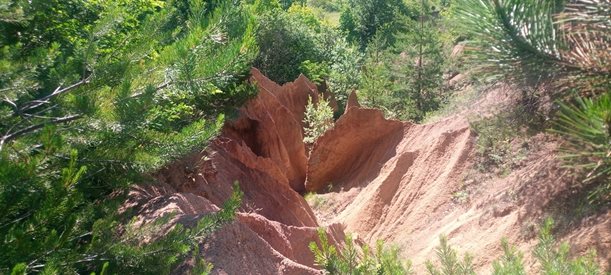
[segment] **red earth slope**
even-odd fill
[[[372,244],[379,239],[398,245],[404,257],[412,261],[418,274],[424,271],[424,260],[434,258],[434,249],[441,234],[447,235],[457,250],[472,252],[478,272],[489,273],[491,262],[501,254],[500,239],[506,237],[523,251],[529,251],[537,241],[533,231],[560,193],[566,192],[569,180],[556,162],[556,142],[545,135],[534,137],[530,154],[505,177],[466,177],[473,163],[476,136],[471,129],[467,118],[477,112],[485,113],[513,100],[510,88],[501,85],[465,110],[434,123],[422,125],[385,119],[381,111],[360,107],[354,93],[350,96],[346,112],[313,146],[308,159],[303,141],[303,117],[308,97],[319,98],[315,85],[302,76],[293,82],[278,86],[253,68],[251,81],[259,87],[259,94],[242,107],[238,119],[226,122],[220,135],[212,141],[205,151],[193,154],[157,172],[158,185],[135,187],[125,206],[135,208],[140,226],[170,212],[178,213],[172,221],[190,224],[206,213],[217,210],[231,194],[233,182],[238,181],[245,195],[236,221],[213,234],[202,243],[202,255],[214,265],[214,274],[320,274],[306,245],[317,240],[316,227],[325,225],[332,242],[340,243],[345,232],[355,233],[360,240]],[[595,248],[602,263],[608,266],[611,248],[610,211],[573,225],[562,237],[574,243],[572,253],[579,254],[590,248]],[[300,194],[315,191],[324,203],[313,211]],[[467,201],[457,202],[457,194],[467,186],[473,188]],[[537,268],[529,253],[525,255],[530,271]],[[186,262],[176,273],[184,273],[194,263]]]
[[[335,127],[324,134],[314,146],[309,159],[306,186],[307,190],[319,192],[317,215],[324,223],[343,223],[347,232],[355,233],[372,246],[378,239],[398,245],[404,258],[411,259],[418,274],[425,273],[424,261],[436,259],[434,249],[438,244],[440,235],[447,235],[451,244],[460,251],[467,251],[474,256],[474,263],[479,273],[488,274],[491,270],[491,262],[501,255],[500,240],[505,237],[524,251],[531,251],[536,241],[536,228],[562,193],[566,193],[570,180],[556,159],[556,141],[543,133],[530,140],[530,152],[519,166],[503,177],[467,177],[473,163],[476,136],[471,129],[467,118],[478,113],[485,115],[491,110],[512,102],[510,87],[499,86],[464,111],[431,124],[420,125],[384,119],[380,111],[355,107],[349,109],[336,123]],[[611,249],[611,210],[579,222],[566,231],[561,238],[574,244],[572,252],[582,255],[589,248],[596,249],[600,263],[608,269]],[[459,201],[460,191],[467,187],[473,189],[464,203]],[[524,253],[530,271],[538,269],[531,254]]]
[[[217,210],[231,196],[233,183],[238,182],[245,195],[236,221],[210,236],[202,244],[202,255],[214,265],[213,273],[222,274],[320,274],[319,270],[315,269],[313,256],[308,247],[309,242],[317,240],[318,223],[314,214],[299,192],[304,190],[306,163],[305,147],[302,134],[302,122],[308,97],[318,100],[317,87],[303,76],[293,82],[280,86],[266,78],[257,70],[253,68],[251,80],[259,89],[258,96],[241,108],[238,119],[226,122],[219,136],[213,140],[205,151],[193,154],[168,166],[157,173],[159,185],[135,187],[124,207],[136,209],[140,224],[149,222],[171,212],[177,213],[172,222],[191,223],[203,215]],[[337,243],[343,239],[343,231],[338,224],[327,228],[331,241]],[[185,263],[176,273],[181,273],[188,269],[191,263]]]

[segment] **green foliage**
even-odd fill
[[[317,194],[313,192],[309,192],[304,195],[304,198],[312,208],[313,209],[319,209],[326,203],[326,199]]]
[[[402,118],[404,113],[412,109],[414,107],[409,105],[409,99],[402,97],[397,91],[397,86],[395,82],[392,63],[391,59],[394,55],[384,50],[386,42],[381,35],[376,35],[370,43],[367,50],[367,56],[362,68],[359,89],[359,99],[365,105],[383,110],[388,117],[398,118]]]
[[[306,60],[301,64],[300,69],[306,77],[316,84],[320,85],[324,80],[328,78],[330,73],[330,69],[328,64],[324,62],[319,63],[311,62],[310,60]]]
[[[308,1],[306,0],[279,0],[280,3],[283,9],[288,9],[296,5],[300,5],[303,6]]]
[[[311,9],[304,6],[294,5],[285,12],[279,9],[274,9],[264,12],[258,16],[259,27],[257,33],[257,39],[260,51],[255,61],[254,66],[271,79],[281,84],[292,81],[302,73],[313,78],[320,83],[327,79],[331,91],[339,95],[341,101],[348,90],[354,86],[354,77],[358,72],[358,56],[354,56],[354,50],[346,43],[337,30],[321,22]]]
[[[318,235],[320,240],[319,245],[315,242],[310,243],[310,249],[314,254],[316,264],[323,268],[328,274],[412,274],[410,263],[403,263],[398,257],[398,252],[396,248],[386,249],[381,241],[377,243],[376,252],[372,253],[368,246],[356,247],[354,241],[350,236],[346,237],[343,247],[334,246],[328,242],[327,235],[323,229],[319,229]],[[586,256],[570,259],[568,255],[569,245],[565,242],[556,249],[556,242],[551,232],[553,225],[552,219],[548,218],[541,227],[539,235],[539,242],[532,253],[542,266],[538,274],[552,275],[569,274],[574,275],[599,274],[600,269],[595,260],[595,253],[591,252]],[[435,250],[438,262],[437,266],[431,261],[426,262],[428,273],[434,275],[450,275],[475,274],[474,267],[472,263],[473,258],[467,253],[461,261],[457,252],[449,245],[446,236],[440,236],[440,244]],[[494,275],[522,275],[527,274],[524,267],[523,254],[510,244],[504,238],[500,243],[504,254],[492,263]]]
[[[611,190],[611,92],[608,92],[597,98],[587,98],[577,97],[574,104],[561,104],[561,108],[553,131],[563,137],[566,141],[562,146],[562,158],[566,166],[577,171],[581,175],[583,186],[595,186],[589,197],[591,203],[611,200]]]
[[[344,243],[345,247],[340,251],[333,245],[329,244],[326,232],[322,228],[318,230],[318,234],[320,241],[320,246],[315,242],[311,242],[309,246],[314,255],[316,264],[321,267],[329,274],[411,274],[411,264],[400,260],[398,256],[398,248],[385,249],[383,241],[378,242],[374,252],[368,246],[356,247],[352,238],[347,235]]]
[[[512,168],[513,151],[511,144],[512,140],[516,138],[519,132],[516,127],[508,126],[507,122],[510,117],[507,113],[502,113],[489,118],[484,118],[470,123],[471,128],[477,133],[476,149],[478,157],[477,168],[483,172],[489,171],[495,168],[500,168],[502,174]]]
[[[358,87],[361,75],[360,72],[363,56],[356,48],[349,46],[345,40],[334,41],[332,35],[327,35],[326,41],[333,41],[328,43],[332,46],[327,50],[330,54],[330,70],[329,77],[326,82],[328,85],[329,89],[335,96],[340,106],[340,111],[343,111],[343,107],[345,104],[349,93]]]
[[[312,242],[308,245],[310,249],[314,255],[315,263],[321,267],[325,270],[330,274],[337,274],[339,271],[341,262],[339,254],[336,247],[328,242],[327,234],[324,229],[320,228],[318,231],[318,235],[320,240],[320,249],[316,242]]]
[[[110,219],[97,221],[94,227],[90,253],[94,256],[90,256],[93,261],[105,258],[109,260],[107,267],[108,272],[115,274],[169,274],[176,263],[184,257],[195,257],[199,255],[199,245],[207,235],[219,229],[226,224],[234,220],[236,211],[240,207],[243,194],[239,189],[239,185],[235,183],[232,195],[223,205],[220,211],[203,216],[193,227],[186,227],[178,223],[172,228],[168,229],[164,227],[173,218],[175,214],[168,214],[150,223],[138,227],[131,223],[126,226],[125,233],[118,237],[107,229],[118,226]],[[196,258],[197,266],[196,271],[204,272],[210,268],[210,264]],[[145,239],[153,236],[163,236],[153,242],[145,243]]]
[[[230,111],[253,94],[253,88],[243,83],[257,53],[254,18],[244,6],[197,1],[75,1],[13,1],[0,3],[0,27],[3,31],[0,42],[0,92],[0,204],[9,206],[0,215],[0,273],[17,272],[81,273],[104,270],[115,273],[166,273],[194,244],[187,242],[225,222],[230,215],[221,211],[222,218],[203,218],[201,228],[175,230],[165,238],[141,247],[134,237],[146,231],[121,233],[120,221],[129,217],[117,216],[117,208],[130,184],[154,181],[147,174],[192,151],[203,147],[222,125],[225,112]]]
[[[316,28],[320,27],[319,23],[313,15],[310,17],[305,16],[301,13],[289,13],[276,10],[260,15],[258,19],[259,25],[257,33],[257,39],[260,49],[260,51],[254,65],[264,74],[274,81],[282,84],[293,80],[302,72],[300,69],[301,64],[307,60],[314,62],[318,62],[323,61],[320,44],[316,43],[318,34]],[[312,19],[315,21],[308,20],[309,24],[303,21],[308,19]]]
[[[553,223],[553,219],[547,218],[539,232],[539,242],[534,251],[535,256],[541,265],[541,273],[547,275],[572,274],[570,275],[585,274],[590,274],[592,275],[599,274],[599,268],[595,260],[595,255],[591,253],[585,257],[579,257],[571,260],[568,255],[569,253],[569,247],[568,243],[563,243],[557,249],[556,247],[554,238],[552,234]]]
[[[556,242],[552,234],[552,231],[554,223],[552,219],[548,218],[544,222],[539,232],[539,242],[532,253],[541,265],[539,274],[551,275],[570,274],[575,275],[600,274],[599,269],[600,269],[595,260],[595,253],[591,251],[588,255],[570,259],[569,256],[569,243],[562,243],[557,247]],[[505,240],[501,241],[504,254],[501,258],[493,263],[494,270],[493,274],[508,274],[515,275],[526,274],[524,269],[523,256],[516,248],[512,246]]]
[[[333,109],[329,105],[328,101],[327,101],[320,95],[316,103],[311,102],[313,98],[309,97],[304,116],[304,143],[309,144],[313,143],[327,130],[333,126]]]
[[[344,4],[344,0],[308,0],[306,5],[313,7],[320,8],[328,12],[340,12]]]
[[[405,24],[409,29],[399,35],[394,45],[383,34],[376,34],[369,43],[366,53],[366,60],[363,65],[359,93],[365,105],[383,109],[388,116],[406,120],[421,121],[426,114],[439,108],[448,96],[442,89],[443,72],[445,59],[443,55],[443,46],[439,38],[440,33],[431,7],[427,1],[423,1],[423,5],[412,5],[414,10],[420,10],[422,16],[417,20],[406,19]]]
[[[342,12],[340,19],[340,28],[346,33],[348,41],[357,45],[363,52],[376,34],[381,35],[391,46],[394,42],[394,35],[404,29],[403,21],[405,20],[405,16],[411,15],[403,1],[399,0],[348,0],[346,7]]]
[[[396,65],[398,88],[398,93],[407,101],[406,106],[413,105],[412,109],[403,117],[417,121],[421,121],[427,113],[437,110],[446,99],[447,95],[442,91],[443,71],[444,65],[443,46],[439,38],[440,34],[438,29],[436,20],[432,15],[433,11],[428,1],[422,1],[422,4],[418,8],[421,14],[418,21],[410,21],[409,24],[410,31],[405,33],[400,39],[396,50],[402,52],[401,61]]]
[[[493,275],[526,275],[523,264],[523,256],[521,252],[517,250],[514,246],[510,245],[506,239],[501,240],[501,244],[504,254],[501,258],[493,262]]]
[[[475,274],[472,263],[472,257],[466,253],[462,261],[458,257],[457,252],[449,245],[445,236],[440,236],[440,245],[436,249],[436,253],[440,266],[437,266],[430,261],[426,261],[426,266],[429,274],[434,275],[468,275]]]
[[[564,1],[548,0],[544,1],[530,0],[526,1],[520,0],[496,1],[458,0],[455,11],[457,22],[467,35],[473,38],[468,44],[474,65],[480,68],[479,73],[495,77],[507,73],[507,77],[517,80],[525,80],[529,83],[547,80],[551,77],[563,86],[576,87],[581,90],[608,91],[610,82],[608,65],[611,57],[608,51],[608,42],[611,38],[608,29],[610,20],[604,18],[611,9],[611,4],[607,1],[575,1],[567,6],[563,13],[557,14],[562,8]]]

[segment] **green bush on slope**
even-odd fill
[[[397,248],[385,248],[383,242],[378,242],[375,253],[371,253],[368,246],[355,247],[353,239],[348,236],[345,241],[343,249],[328,243],[327,236],[324,230],[319,229],[320,246],[315,242],[310,243],[310,249],[314,253],[316,264],[329,274],[412,274],[411,267],[408,261],[400,260]],[[595,260],[595,255],[592,251],[587,255],[571,259],[568,254],[569,244],[564,242],[558,246],[551,232],[554,223],[552,219],[548,217],[543,224],[539,233],[539,242],[533,250],[533,254],[538,261],[539,265],[537,274],[548,275],[556,274],[579,275],[595,275],[600,274],[600,268]],[[441,236],[439,246],[435,249],[437,264],[427,259],[426,266],[429,275],[469,275],[476,274],[472,263],[473,257],[466,253],[461,261],[458,254],[448,243],[447,237]],[[492,263],[494,275],[522,275],[526,274],[524,266],[522,253],[506,241],[502,239],[501,244],[503,255]]]
[[[439,266],[436,266],[433,262],[429,261],[426,262],[426,266],[429,274],[434,275],[474,275],[475,273],[473,269],[472,261],[473,257],[468,254],[465,254],[462,262],[458,257],[457,253],[448,243],[447,237],[441,235],[440,240],[440,244],[435,251],[439,262]]]
[[[311,144],[315,142],[324,132],[333,126],[333,109],[329,105],[328,101],[327,101],[321,96],[320,96],[317,103],[313,103],[311,97],[308,98],[308,102],[304,116],[304,137],[303,141],[307,144]]]
[[[365,245],[359,247],[355,246],[354,241],[350,235],[346,236],[343,249],[339,249],[328,242],[327,233],[321,227],[318,231],[318,236],[320,240],[320,246],[315,242],[311,242],[309,246],[314,255],[316,264],[324,269],[328,274],[390,274],[395,275],[412,273],[410,263],[400,260],[398,254],[398,249],[393,247],[389,249],[385,247],[383,242],[378,242],[374,252],[369,246]]]

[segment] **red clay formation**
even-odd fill
[[[555,159],[555,143],[544,135],[532,139],[533,152],[505,177],[469,177],[466,171],[472,171],[476,136],[471,130],[467,117],[487,114],[498,106],[513,101],[507,86],[499,86],[465,110],[434,123],[421,125],[385,119],[381,111],[360,107],[355,92],[350,95],[344,115],[337,120],[334,126],[315,142],[308,160],[303,141],[303,118],[308,97],[318,100],[317,87],[302,75],[294,82],[279,86],[253,68],[251,80],[259,89],[259,95],[245,104],[237,119],[226,122],[219,136],[211,141],[207,149],[190,155],[168,166],[157,173],[158,184],[134,187],[124,207],[136,209],[137,219],[135,226],[142,226],[170,212],[177,213],[164,230],[169,229],[174,223],[193,224],[202,215],[215,211],[231,196],[233,183],[238,181],[244,196],[236,221],[215,232],[201,244],[201,255],[214,265],[214,274],[321,274],[307,246],[310,241],[317,241],[316,227],[325,226],[331,242],[340,244],[346,232],[356,233],[357,240],[373,244],[379,239],[398,245],[404,258],[411,259],[418,274],[424,272],[424,261],[435,257],[434,251],[440,235],[446,234],[457,250],[471,252],[478,272],[489,273],[492,261],[501,255],[500,239],[506,237],[523,251],[530,251],[536,242],[532,227],[542,222],[544,210],[558,194],[567,191],[568,181]],[[583,253],[589,248],[596,248],[602,263],[608,268],[611,248],[610,215],[608,211],[572,227],[562,238],[575,244],[571,253]],[[324,203],[313,211],[301,195],[307,191],[317,192]],[[530,253],[524,253],[530,271],[538,268]],[[457,202],[458,193],[469,188],[467,201]],[[193,263],[187,260],[175,273],[185,273]]]

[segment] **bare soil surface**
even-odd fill
[[[476,161],[475,144],[477,136],[469,126],[469,118],[490,116],[498,110],[515,103],[517,99],[509,86],[497,85],[472,105],[455,114],[430,124],[419,125],[403,122],[378,120],[379,111],[356,108],[350,110],[315,145],[309,161],[306,188],[320,193],[317,197],[316,215],[323,224],[344,224],[348,233],[355,234],[372,246],[379,239],[399,246],[402,256],[412,261],[417,274],[425,273],[425,261],[435,259],[434,249],[439,243],[439,235],[445,235],[456,250],[472,254],[478,273],[487,274],[491,272],[491,263],[502,254],[500,242],[504,237],[524,252],[529,271],[538,270],[531,252],[537,241],[537,229],[545,217],[553,215],[562,219],[574,214],[567,212],[570,206],[556,203],[564,193],[570,192],[570,184],[573,180],[567,171],[561,169],[556,157],[557,140],[543,132],[511,146],[516,153],[523,146],[528,147],[508,171],[501,175],[479,171],[473,166]],[[596,250],[600,263],[608,270],[611,247],[611,211],[604,210],[581,220],[577,217],[569,223],[561,220],[555,222],[567,225],[560,235],[561,241],[570,241],[573,254],[585,254],[589,248]],[[362,141],[359,135],[364,135],[375,140]]]

